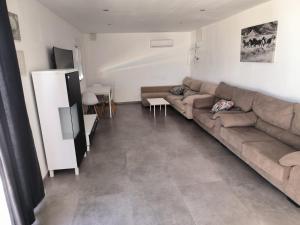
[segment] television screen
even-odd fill
[[[55,47],[53,47],[53,51],[54,63],[55,69],[70,69],[74,68],[73,53],[73,51],[72,50],[68,50]]]

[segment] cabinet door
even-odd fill
[[[73,122],[72,121],[73,127],[73,131],[77,134],[74,140],[75,147],[78,167],[79,166],[83,158],[86,151],[86,146],[85,131],[82,106],[81,94],[79,77],[79,73],[76,71],[77,72],[67,73],[66,76],[66,83],[68,92],[68,96],[69,102],[71,109],[75,107],[78,109],[76,110],[72,110],[71,114]]]

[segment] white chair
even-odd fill
[[[88,110],[91,106],[92,107],[97,115],[98,119],[99,118],[99,114],[97,108],[97,106],[99,103],[97,96],[94,93],[90,92],[84,92],[82,96],[82,104],[88,107]]]
[[[88,92],[91,92],[95,94],[98,98],[98,100],[99,102],[104,104],[105,105],[105,103],[109,105],[109,110],[110,116],[112,119],[112,114],[113,110],[115,113],[115,105],[113,104],[112,97],[112,88],[109,86],[105,86],[99,83],[96,83],[91,86],[87,88]],[[106,108],[104,107],[104,109]]]

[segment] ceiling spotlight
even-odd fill
[[[109,12],[111,10],[107,9],[103,9],[104,12]]]
[[[204,9],[200,9],[200,12],[206,12],[208,10]]]
[[[113,24],[107,24],[107,26],[111,26]]]

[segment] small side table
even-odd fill
[[[153,109],[154,113],[154,117],[156,117],[155,107],[158,106],[160,106],[160,111],[163,105],[165,106],[165,118],[167,114],[167,105],[170,105],[170,103],[163,98],[150,98],[146,100],[149,102],[150,106],[150,113],[153,105],[154,111]]]

